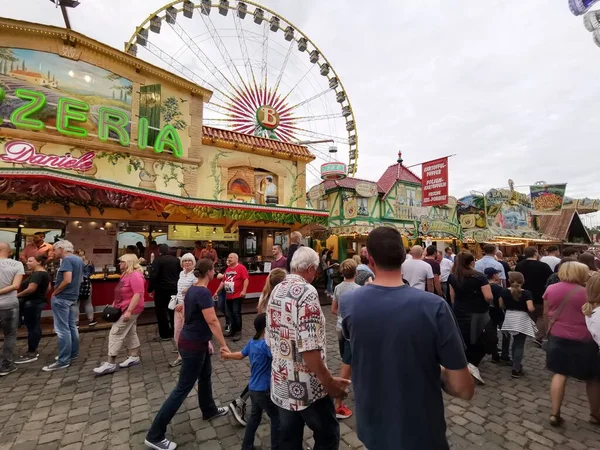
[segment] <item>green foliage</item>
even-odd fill
[[[213,199],[219,200],[221,194],[225,189],[221,184],[221,176],[218,167],[218,160],[222,157],[228,157],[230,152],[224,152],[220,151],[211,159],[210,166],[211,174],[208,178],[215,178],[215,186],[213,192]]]
[[[178,101],[175,97],[171,96],[166,99],[161,106],[161,111],[165,124],[171,124],[175,129],[180,130],[185,129],[187,125],[186,121],[182,118],[183,114],[180,110]]]
[[[303,196],[298,192],[298,181],[299,177],[305,174],[305,172],[298,173],[297,164],[296,167],[295,173],[290,168],[285,165],[282,165],[290,175],[292,184],[291,194],[286,206],[290,207],[293,206],[296,201]],[[282,164],[280,160],[275,163]]]

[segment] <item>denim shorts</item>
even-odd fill
[[[339,331],[338,334],[338,340],[340,355],[344,364],[351,365],[352,359],[352,354],[350,344],[350,342],[343,337]]]

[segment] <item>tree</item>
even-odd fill
[[[21,70],[24,71],[25,71],[26,67],[25,64],[25,60],[22,60],[22,65]]]
[[[163,116],[163,119],[166,124],[171,124],[175,129],[180,130],[184,129],[188,125],[182,117],[182,113],[179,108],[179,103],[175,97],[168,97],[161,106],[161,112]]]
[[[51,74],[49,69],[48,71],[47,74],[47,79],[50,81]]]

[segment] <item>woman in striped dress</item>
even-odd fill
[[[522,363],[524,353],[525,343],[527,336],[534,338],[537,331],[536,325],[527,313],[535,311],[533,300],[533,296],[530,291],[522,289],[524,282],[524,276],[519,272],[509,272],[509,284],[510,288],[503,291],[500,298],[500,302],[506,310],[505,317],[502,327],[502,331],[508,332],[513,336],[512,353],[512,377],[517,378],[523,376]]]

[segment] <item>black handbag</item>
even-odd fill
[[[103,312],[103,320],[107,322],[113,323],[117,321],[118,321],[121,316],[122,312],[120,308],[115,307],[111,305],[107,305],[109,306],[106,306]]]

